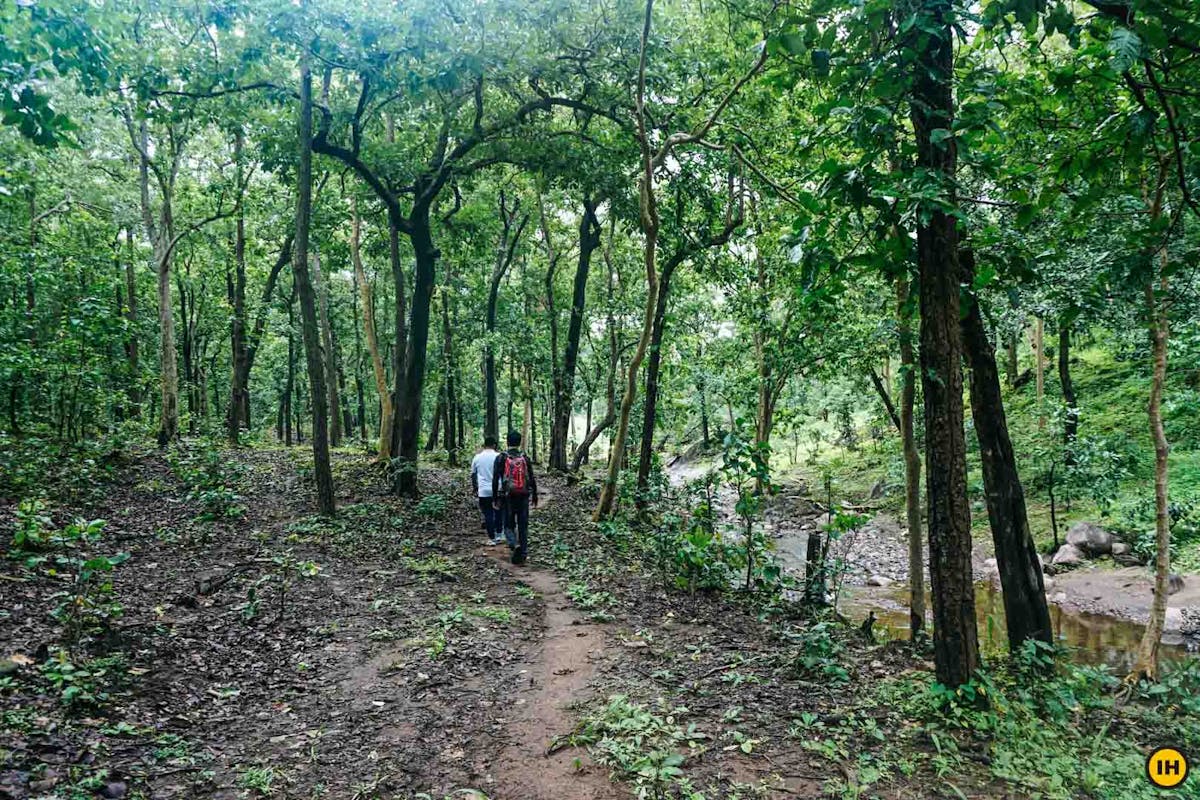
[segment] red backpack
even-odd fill
[[[522,454],[515,456],[506,456],[502,476],[502,491],[508,495],[525,495],[529,493],[528,482],[528,464],[526,456]]]

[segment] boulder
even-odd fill
[[[1182,608],[1169,605],[1166,609],[1164,625],[1164,632],[1193,637],[1200,637],[1200,609],[1190,607]]]
[[[983,562],[982,569],[985,578],[997,584],[1000,579],[1000,575],[997,560],[996,558],[988,558]]]
[[[1200,608],[1190,607],[1181,609],[1181,614],[1183,621],[1181,627],[1181,633],[1187,636],[1200,638]]]
[[[1061,546],[1052,559],[1051,564],[1056,567],[1069,566],[1077,566],[1083,563],[1086,558],[1085,554],[1080,548],[1075,545],[1069,543]]]
[[[1111,549],[1111,553],[1115,559],[1116,558],[1130,553],[1131,548],[1127,543],[1119,541],[1113,541]]]
[[[894,581],[885,575],[872,575],[866,580],[866,585],[874,587],[883,587],[890,586]]]
[[[1051,593],[1056,585],[1056,582],[1054,578],[1049,576],[1043,577],[1044,588],[1044,592],[1048,595]]]
[[[1089,522],[1079,522],[1070,528],[1066,537],[1067,544],[1072,545],[1092,557],[1111,554],[1114,540],[1113,534],[1099,526]]]

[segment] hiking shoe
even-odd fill
[[[511,563],[515,565],[524,565],[526,560],[524,555],[519,552],[514,550],[511,560]]]

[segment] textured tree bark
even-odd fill
[[[442,421],[445,416],[445,387],[444,382],[439,389],[437,403],[430,422],[430,429],[425,448],[425,452],[431,453],[435,451],[437,447],[441,432]]]
[[[446,277],[446,290],[441,294],[443,341],[443,351],[445,378],[446,406],[445,410],[446,420],[445,443],[448,455],[448,462],[451,467],[458,466],[457,428],[456,424],[459,404],[456,376],[456,363],[450,313],[450,277],[449,272]]]
[[[290,447],[293,443],[292,427],[293,400],[295,393],[295,372],[296,358],[294,336],[294,308],[297,291],[295,283],[287,303],[288,325],[288,351],[287,374],[284,396],[284,429],[283,433],[285,445]]]
[[[980,666],[972,574],[970,510],[967,496],[959,296],[960,291],[956,220],[941,205],[930,207],[916,230],[920,288],[920,356],[925,413],[927,494],[936,676],[943,685],[954,687],[967,683]],[[917,13],[925,19],[914,27],[913,101],[911,114],[917,141],[917,166],[939,179],[952,205],[957,153],[953,137],[943,135],[953,129],[953,36],[949,21],[950,3],[945,0],[922,0]]]
[[[674,271],[684,258],[671,258],[664,263],[659,281],[658,297],[656,301],[648,353],[643,406],[643,423],[637,474],[638,502],[643,502],[641,497],[647,490],[653,455],[654,437],[657,420],[657,406],[659,382],[661,367],[661,347],[665,331],[665,319],[668,305],[670,284]]]
[[[320,513],[327,516],[335,514],[336,508],[329,449],[327,391],[325,384],[325,367],[322,357],[316,295],[309,270],[309,247],[312,195],[312,85],[308,50],[302,47],[300,66],[300,102],[298,128],[297,198],[294,273],[300,305],[313,423],[311,436],[314,454],[314,475]]]
[[[901,379],[902,384],[899,414],[905,469],[905,502],[908,533],[908,552],[910,607],[910,636],[915,641],[922,635],[926,616],[925,589],[925,562],[922,543],[923,532],[920,495],[920,454],[915,435],[914,416],[917,366],[914,353],[909,296],[908,275],[901,275],[896,282]]]
[[[389,237],[389,256],[394,288],[394,300],[393,309],[395,338],[393,350],[393,375],[394,387],[391,399],[392,415],[392,423],[388,432],[390,458],[395,456],[399,453],[400,439],[400,428],[397,412],[403,390],[404,377],[407,370],[406,365],[408,336],[407,323],[406,279],[400,257],[399,239],[400,235],[400,221],[394,217],[394,212],[388,212]]]
[[[552,469],[567,470],[567,439],[572,413],[574,398],[574,386],[586,301],[586,292],[592,256],[601,243],[601,227],[595,213],[598,202],[593,198],[585,196],[583,202],[583,212],[579,228],[579,252],[574,279],[571,313],[562,365],[555,388],[554,417],[551,433],[549,463]]]
[[[869,372],[869,376],[876,391],[887,413],[889,418],[898,432],[902,430],[902,423],[883,379],[872,367]]]
[[[370,286],[367,281],[361,257],[360,247],[361,222],[357,212],[356,206],[352,205],[352,224],[350,246],[351,259],[357,280],[363,309],[363,325],[381,409],[380,429],[377,450],[379,460],[386,463],[391,455],[391,439],[393,423],[393,413],[392,398],[388,388],[386,373],[376,330],[373,298]]]
[[[337,352],[334,345],[329,295],[330,289],[321,268],[319,253],[314,251],[310,260],[312,272],[312,278],[318,301],[318,317],[320,325],[323,361],[328,404],[330,445],[335,447],[341,445],[342,427],[339,378],[337,363]]]
[[[148,157],[143,154],[140,160],[140,174],[143,214],[148,234],[153,244],[153,262],[157,283],[158,320],[160,337],[159,356],[160,380],[160,400],[158,442],[160,448],[177,438],[179,425],[179,388],[174,318],[171,294],[172,252],[171,241],[174,236],[174,223],[169,192],[163,192],[160,221],[157,225],[152,221],[153,215],[149,200]],[[144,121],[140,129],[142,152],[148,148],[148,135]]]
[[[234,139],[234,157],[236,168],[236,183],[242,195],[239,199],[235,222],[234,253],[234,272],[229,293],[233,312],[231,322],[231,358],[232,362],[230,403],[226,421],[228,438],[232,444],[237,445],[241,428],[250,426],[248,389],[245,380],[248,376],[247,361],[245,290],[246,286],[245,228],[244,195],[246,189],[243,177],[242,157],[244,140],[242,131],[237,129]]]
[[[399,403],[398,420],[400,431],[400,444],[397,454],[398,463],[395,472],[395,487],[398,494],[416,495],[422,398],[427,360],[427,351],[432,295],[436,280],[436,264],[440,254],[432,241],[429,206],[425,204],[417,204],[413,209],[410,218],[411,231],[410,235],[415,254],[414,286],[402,397]]]
[[[130,331],[126,343],[126,348],[129,376],[128,395],[130,417],[140,417],[142,400],[140,382],[139,347],[137,331],[138,323],[138,302],[136,284],[136,276],[133,253],[133,240],[132,231],[125,229],[126,255],[124,271],[126,296],[126,317]]]
[[[1017,653],[1026,640],[1038,640],[1048,644],[1054,641],[1039,558],[1029,527],[1025,499],[1007,426],[994,350],[987,334],[977,299],[968,296],[966,313],[962,318],[962,334],[970,368],[970,394],[973,420],[979,445],[989,518],[1001,582],[1010,652]],[[963,286],[972,286],[976,265],[972,250],[962,249],[959,254]]]
[[[1070,323],[1065,314],[1059,318],[1058,333],[1058,370],[1063,398],[1066,407],[1064,423],[1064,463],[1068,466],[1073,465],[1075,460],[1073,449],[1078,430],[1078,411],[1077,400],[1070,371]]]
[[[1160,275],[1158,297],[1152,281],[1147,283],[1145,290],[1146,310],[1150,320],[1149,329],[1152,347],[1152,380],[1148,408],[1148,419],[1155,450],[1155,471],[1154,475],[1156,536],[1155,589],[1149,619],[1138,649],[1137,657],[1129,678],[1133,680],[1142,679],[1157,680],[1159,671],[1159,648],[1164,629],[1170,569],[1170,521],[1168,483],[1168,462],[1169,448],[1164,429],[1161,407],[1166,375],[1169,331],[1166,311],[1163,306],[1168,296],[1168,284],[1165,272],[1167,265],[1167,250],[1163,248],[1161,259],[1164,274]]]
[[[188,414],[189,434],[194,435],[196,431],[196,425],[198,413],[198,403],[195,391],[196,383],[194,379],[193,350],[193,328],[188,307],[188,292],[181,279],[176,276],[177,284],[176,288],[179,296],[180,320],[183,327],[182,348],[183,382],[186,393]]]
[[[1018,349],[1021,333],[1015,330],[1008,338],[1006,346],[1007,363],[1006,376],[1006,380],[1009,386],[1013,387],[1017,379],[1019,371]]]
[[[1038,411],[1038,430],[1044,430],[1046,425],[1046,417],[1044,407],[1044,375],[1045,371],[1044,336],[1044,321],[1040,315],[1035,320],[1032,338],[1035,362],[1036,404]]]

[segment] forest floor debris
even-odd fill
[[[49,574],[45,561],[9,558],[0,585],[6,617],[0,678],[0,797],[252,798],[257,797],[403,798],[486,797],[496,800],[648,797],[717,798],[786,797],[1007,797],[1015,784],[1064,780],[1059,770],[1021,763],[1012,784],[998,765],[1030,732],[1019,726],[990,742],[977,731],[1034,720],[1034,700],[1014,699],[1007,713],[961,710],[956,725],[945,723],[930,688],[927,651],[902,642],[878,643],[771,596],[668,590],[637,534],[618,523],[596,527],[587,516],[593,497],[548,478],[553,501],[534,515],[529,565],[510,566],[502,548],[486,547],[464,474],[436,468],[422,471],[423,498],[417,503],[396,500],[365,456],[340,452],[336,461],[341,510],[334,521],[313,516],[304,454],[285,450],[203,451],[197,456],[136,452],[111,471],[107,490],[71,504],[48,496],[36,523],[57,532],[77,515],[107,519],[90,550],[129,555],[112,572],[111,634],[66,644],[62,622],[49,615],[66,576]],[[1108,759],[1090,781],[1112,787],[1141,753],[1129,743],[1169,735],[1196,744],[1200,733],[1140,702],[1122,708],[1102,699],[1112,677],[1098,672],[1085,697],[1047,736]],[[1093,725],[1116,725],[1125,739],[1073,737]],[[997,673],[989,690],[1005,698],[1019,686]],[[1186,672],[1166,689],[1171,697],[1191,690]],[[939,772],[953,776],[953,789],[928,789]],[[13,527],[25,523],[7,503],[0,512]]]

